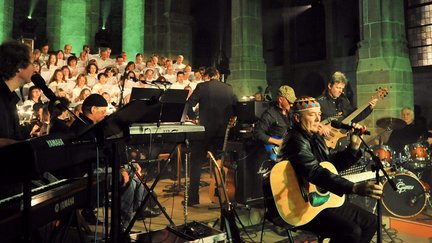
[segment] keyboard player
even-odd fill
[[[0,118],[0,147],[8,145],[17,140],[22,140],[30,137],[30,132],[32,129],[20,126],[16,105],[19,101],[19,96],[14,92],[24,85],[31,82],[31,77],[34,70],[31,57],[30,48],[23,44],[16,41],[11,41],[0,44]],[[21,192],[22,190],[21,185],[17,184],[9,185],[2,184],[0,187],[0,199],[2,199]],[[11,171],[8,173],[20,173],[17,171]]]

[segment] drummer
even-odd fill
[[[404,153],[404,146],[407,145],[418,142],[423,141],[427,139],[427,131],[425,127],[419,126],[414,123],[414,113],[412,109],[408,107],[403,107],[401,110],[401,118],[406,124],[405,126],[399,129],[393,130],[388,140],[388,145],[397,153]]]

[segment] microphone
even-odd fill
[[[84,124],[87,125],[87,123],[78,116],[62,103],[60,101],[58,98],[51,89],[48,88],[45,81],[41,75],[39,74],[36,74],[32,75],[31,80],[33,82],[36,87],[40,88],[48,99],[53,102],[55,106],[61,110],[66,110],[76,119],[74,120],[78,120]]]
[[[335,128],[349,130],[354,129],[354,131],[358,132],[362,135],[370,135],[371,133],[364,128],[358,129],[351,125],[345,124],[341,122],[334,120],[335,121],[331,121],[331,126]]]
[[[45,81],[41,75],[39,74],[34,74],[33,76],[32,74],[31,81],[33,82],[35,86],[41,89],[45,95],[49,100],[54,102],[55,104],[56,105],[60,103],[58,100],[58,99],[52,90],[48,88]]]

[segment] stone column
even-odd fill
[[[185,0],[179,1],[175,0],[164,0],[163,18],[162,23],[157,28],[161,28],[155,31],[158,39],[162,41],[159,42],[158,48],[162,47],[162,53],[164,53],[166,57],[173,59],[174,62],[179,54],[184,55],[184,64],[193,64],[192,55],[192,44],[193,40],[192,27],[192,23],[193,19],[189,12],[190,10],[191,0]]]
[[[72,44],[72,52],[78,56],[81,51],[84,44],[89,44],[90,46],[94,46],[94,37],[99,25],[99,1],[85,0],[72,0],[66,1],[48,0],[47,5],[47,32],[48,42],[50,46],[50,50],[63,50],[65,44]]]
[[[233,87],[238,97],[252,95],[258,91],[258,86],[264,88],[267,86],[266,77],[266,68],[263,57],[262,30],[262,9],[260,0],[232,0],[232,46],[230,62],[230,68],[231,74],[229,77],[228,81]]]
[[[380,101],[373,112],[364,123],[368,127],[373,128],[377,119],[384,117],[395,117],[399,118],[400,110],[403,106],[413,107],[413,86],[412,69],[409,58],[405,33],[404,0],[360,0],[360,27],[361,35],[358,52],[357,81],[357,102],[358,106],[367,103],[368,99],[376,92],[375,90],[380,87],[386,87],[390,88],[390,92],[387,97]]]
[[[0,43],[2,43],[6,40],[12,38],[12,34],[14,5],[14,1],[12,0],[0,0],[0,6],[2,6],[2,11],[0,11]]]
[[[145,0],[140,1],[130,0],[123,0],[123,25],[122,46],[122,50],[126,52],[130,58],[128,60],[135,60],[135,55],[138,53],[143,53],[144,49],[144,28],[145,6]]]

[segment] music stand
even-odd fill
[[[180,123],[185,121],[187,110],[186,103],[188,92],[189,91],[185,90],[167,89],[169,90],[164,91],[162,95],[156,100],[160,101],[157,103],[160,107],[154,110],[138,121],[138,122],[143,123],[155,123],[160,124],[161,122],[165,122]],[[150,95],[150,93],[157,94],[153,91],[145,91],[148,92],[146,95]],[[162,90],[156,90],[160,94]],[[143,89],[146,90],[155,90],[153,89]],[[141,94],[145,93],[143,90]]]
[[[159,100],[163,93],[163,90],[150,88],[141,88],[133,87],[131,93],[130,101],[137,100]]]
[[[125,147],[124,140],[129,137],[129,126],[148,114],[160,107],[152,101],[140,100],[133,100],[117,111],[108,116],[100,122],[90,126],[77,136],[77,141],[83,140],[87,137],[95,137],[97,145],[102,148],[107,144],[112,146],[110,150],[110,160],[112,168],[112,187],[111,218],[111,228],[110,237],[113,242],[119,242],[120,222],[120,217],[119,213],[120,209],[120,205],[119,184],[117,183],[120,179],[120,165],[121,161],[126,161],[124,154]],[[91,179],[89,175],[89,181]]]

